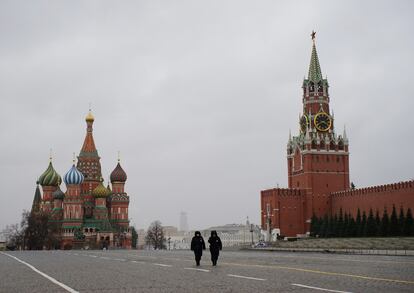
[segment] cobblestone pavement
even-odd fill
[[[414,292],[414,257],[381,256],[334,255],[319,253],[301,253],[250,251],[223,251],[220,256],[218,266],[212,267],[209,259],[210,255],[208,251],[204,253],[200,267],[196,267],[191,251],[129,251],[125,250],[87,251],[29,251],[0,253],[0,292],[212,292],[375,292]]]

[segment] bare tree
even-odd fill
[[[157,221],[152,222],[149,227],[145,238],[147,245],[151,245],[155,250],[160,249],[166,249],[166,245],[165,243],[166,241],[162,225],[160,221],[156,220]]]
[[[59,223],[50,221],[48,215],[41,212],[32,213],[28,211],[23,211],[20,225],[18,224],[8,225],[2,232],[6,238],[7,248],[11,250],[17,249],[40,250],[45,248],[50,249],[58,248],[60,241],[59,235],[60,229]]]
[[[2,233],[5,237],[7,248],[11,250],[18,249],[24,249],[25,247],[25,231],[27,227],[27,218],[30,213],[27,211],[23,211],[22,214],[22,219],[20,225],[16,223],[17,224],[7,225],[6,227],[2,232]]]

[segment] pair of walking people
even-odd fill
[[[222,244],[221,240],[217,234],[215,230],[211,231],[211,235],[208,240],[209,244],[209,249],[210,249],[212,265],[215,266],[217,265],[218,255],[219,257],[219,251],[222,250]],[[204,240],[199,231],[195,231],[195,235],[192,239],[191,244],[191,249],[194,253],[195,257],[196,265],[199,266],[203,250],[207,249],[206,248]]]

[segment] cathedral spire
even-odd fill
[[[97,151],[94,140],[93,135],[93,124],[95,119],[92,113],[90,108],[85,120],[87,125],[87,129],[86,134],[83,145],[79,154],[77,164],[77,168],[84,176],[85,181],[93,181],[94,183],[91,189],[95,188],[99,181],[102,176],[101,171],[100,158]],[[90,199],[93,200],[92,196]]]
[[[39,181],[37,181],[36,184],[37,184],[34,197],[32,206],[31,213],[36,213],[40,211],[41,201],[41,194],[39,186]]]
[[[315,44],[315,38],[316,32],[313,31],[311,35],[313,43],[310,64],[308,74],[308,80],[313,82],[316,83],[322,80],[323,79],[321,70]]]
[[[90,108],[89,111],[85,119],[85,120],[87,124],[87,131],[86,135],[80,154],[80,156],[98,156],[98,154],[95,145],[93,135],[93,130],[92,126],[94,121],[94,117],[92,114]]]

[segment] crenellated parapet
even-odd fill
[[[338,214],[341,210],[350,214],[355,218],[359,209],[361,213],[368,214],[371,209],[375,213],[377,210],[381,216],[386,209],[389,213],[395,205],[395,208],[414,209],[414,180],[407,181],[383,185],[374,186],[352,190],[334,192],[330,194],[331,198],[332,215]]]
[[[292,188],[294,189],[288,188],[272,188],[274,189],[263,190],[262,193],[263,195],[270,194],[280,196],[305,196],[306,192],[304,189],[298,189]]]
[[[297,148],[303,152],[312,150],[315,151],[321,151],[348,152],[348,148],[349,142],[347,138],[345,133],[341,135],[337,135],[333,132],[321,133],[317,131],[313,128],[308,130],[305,135],[302,133],[297,136],[290,137],[287,144],[287,156],[293,156]]]
[[[382,185],[368,187],[351,190],[342,191],[330,193],[333,198],[338,197],[343,197],[356,196],[368,194],[373,194],[377,193],[390,192],[400,191],[406,189],[412,189],[414,193],[414,180],[409,180],[411,181],[407,181]]]

